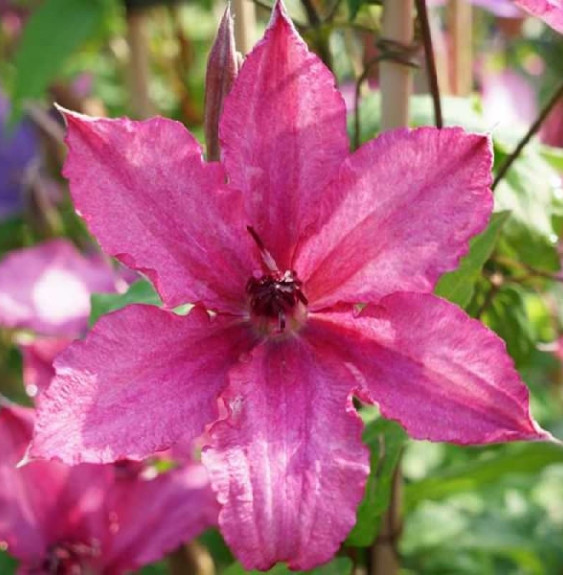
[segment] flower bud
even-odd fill
[[[218,32],[210,53],[207,66],[205,92],[205,107],[204,126],[208,161],[214,161],[219,160],[220,156],[219,138],[218,129],[224,101],[238,72],[239,66],[239,59],[236,51],[232,17],[230,11],[230,5],[228,5],[221,21]]]

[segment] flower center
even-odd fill
[[[61,543],[50,547],[48,551],[47,556],[43,561],[38,571],[31,571],[40,575],[87,575],[94,572],[87,568],[92,559],[100,553],[92,546],[81,543]]]
[[[263,262],[268,271],[260,277],[252,277],[247,281],[246,290],[249,300],[249,305],[253,322],[260,330],[272,334],[285,332],[288,327],[293,331],[302,325],[306,317],[306,308],[308,301],[301,288],[302,284],[293,270],[280,271],[273,257],[266,249],[261,239],[252,227],[248,226],[247,229],[259,247]]]

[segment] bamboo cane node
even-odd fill
[[[412,68],[420,68],[420,43],[407,44],[394,40],[386,38],[381,38],[375,43],[380,53],[377,60],[382,61],[387,61]]]

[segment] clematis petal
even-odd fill
[[[109,549],[105,552],[104,567],[110,573],[122,573],[160,559],[168,552],[198,536],[205,529],[217,524],[218,506],[205,469],[201,464],[193,463],[165,473],[153,479],[145,480],[140,476],[130,480],[124,479],[116,482],[107,497],[114,522],[114,535]]]
[[[396,291],[431,291],[441,274],[456,267],[460,258],[468,249],[468,240],[484,228],[492,210],[493,199],[490,191],[492,154],[490,140],[486,137],[466,133],[460,128],[442,129],[422,128],[414,131],[398,130],[386,133],[362,147],[345,162],[336,181],[325,192],[326,199],[317,211],[333,213],[327,224],[300,247],[292,266],[303,281],[305,294],[315,309],[339,302],[376,302],[383,296]],[[341,200],[335,209],[335,197]]]
[[[104,249],[131,268],[144,272],[154,283],[165,303],[171,307],[190,302],[204,301],[208,306],[224,311],[239,311],[243,304],[245,285],[252,270],[259,266],[252,258],[254,248],[245,227],[240,193],[224,189],[225,173],[218,163],[204,164],[200,145],[180,123],[161,118],[138,122],[125,119],[96,119],[64,111],[68,126],[67,143],[70,150],[64,169],[75,205]]]
[[[206,425],[217,418],[217,397],[225,384],[227,371],[242,353],[251,349],[253,336],[230,318],[215,317],[212,321],[206,313],[196,306],[188,316],[179,316],[153,306],[133,305],[101,318],[83,342],[75,342],[57,358],[55,365],[57,376],[46,391],[40,395],[36,433],[30,452],[30,457],[57,458],[68,464],[83,462],[105,463],[125,458],[140,459],[156,451],[162,450],[181,439],[191,440],[200,435]]]
[[[558,32],[563,33],[563,4],[562,0],[515,0],[515,4],[519,6],[535,16],[540,18]]]
[[[534,440],[549,439],[550,435],[539,427],[530,416],[528,390],[520,379],[501,339],[478,321],[470,318],[459,308],[430,294],[396,293],[382,299],[379,305],[367,307],[358,318],[347,312],[319,313],[311,321],[319,339],[329,338],[335,347],[345,338],[350,343],[340,354],[341,359],[354,365],[361,383],[368,395],[379,404],[382,414],[389,418],[398,420],[413,438],[467,444],[478,444],[518,440]]]
[[[71,468],[55,462],[33,462],[21,468],[15,467],[23,456],[32,436],[34,413],[32,409],[19,407],[8,403],[0,398],[0,540],[6,543],[8,552],[28,566],[36,566],[43,558],[49,546],[60,538],[79,537],[83,536],[86,541],[93,533],[99,536],[105,532],[104,523],[106,519],[104,514],[95,515],[90,512],[102,503],[104,492],[112,480],[113,474],[109,468],[87,465]]]
[[[280,266],[286,269],[298,237],[313,220],[316,206],[326,186],[348,154],[349,147],[346,129],[345,101],[335,87],[334,77],[317,56],[309,51],[289,20],[282,2],[278,0],[264,38],[247,57],[225,102],[220,127],[220,136],[225,163],[231,184],[244,192],[248,224],[254,227]]]
[[[362,496],[369,467],[367,450],[361,443],[361,423],[348,397],[354,384],[353,377],[344,364],[335,363],[330,353],[313,341],[291,339],[284,342],[265,343],[255,348],[252,355],[231,371],[229,387],[223,397],[231,414],[210,429],[211,446],[203,452],[203,460],[211,475],[211,480],[222,508],[219,518],[221,531],[239,559],[248,568],[268,569],[277,561],[287,561],[291,569],[308,569],[327,560],[332,556],[355,522],[356,508]]]
[[[55,357],[65,349],[73,340],[60,338],[39,338],[32,341],[19,343],[18,346],[21,352],[23,361],[23,379],[26,391],[29,396],[34,397],[40,392],[46,389],[55,375],[53,364]]]
[[[0,263],[0,324],[7,327],[31,330],[44,335],[65,336],[74,336],[86,329],[90,308],[90,293],[95,292],[116,292],[116,276],[108,265],[100,259],[87,257],[80,254],[72,244],[65,240],[53,240],[36,246],[11,252]]]

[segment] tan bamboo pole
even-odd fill
[[[466,96],[471,93],[473,85],[473,80],[472,65],[473,61],[472,38],[472,8],[470,3],[466,0],[450,0],[449,9],[448,25],[450,40],[450,58],[451,86],[452,94],[459,96]]]
[[[149,83],[150,71],[148,41],[146,27],[146,11],[141,9],[128,9],[126,14],[127,40],[129,47],[129,66],[128,73],[131,113],[134,117],[142,119],[154,115],[155,111],[149,95]]]
[[[256,40],[256,12],[254,3],[250,0],[233,0],[232,3],[234,18],[234,25],[235,41],[238,51],[245,55],[251,50]]]
[[[409,100],[412,89],[412,71],[409,67],[390,60],[383,60],[380,65],[380,78],[382,105],[382,115],[381,122],[383,130],[407,126],[409,122]],[[395,42],[409,47],[413,41],[414,22],[413,18],[414,10],[413,0],[385,0],[382,24],[382,38],[387,41]]]

